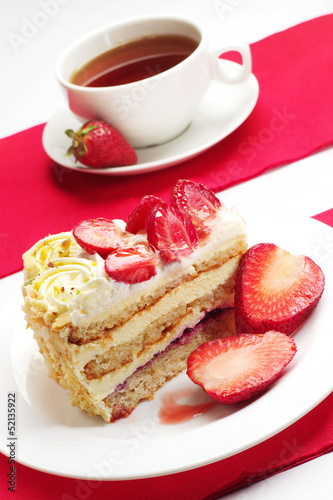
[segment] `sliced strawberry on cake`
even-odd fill
[[[107,274],[114,280],[130,284],[140,283],[149,279],[156,274],[156,267],[158,260],[157,255],[150,250],[144,245],[138,245],[135,247],[130,247],[118,248],[108,255],[105,261],[105,269]]]
[[[224,404],[231,404],[241,402],[257,395],[272,383],[293,358],[297,349],[293,339],[280,332],[270,331],[262,335],[244,334],[210,341],[203,344],[193,351],[188,358],[187,374],[194,383],[200,386],[214,399]]]
[[[271,243],[261,243],[251,247],[243,257],[236,277],[235,294],[235,309],[236,327],[238,333],[263,333],[269,330],[277,330],[289,335],[296,331],[315,308],[324,290],[325,278],[321,269],[311,258],[301,255],[293,255]]]
[[[206,237],[211,231],[210,225],[221,207],[221,202],[209,188],[199,183],[195,183],[189,180],[181,179],[174,186],[171,192],[170,199],[171,207],[177,215],[184,214],[189,215],[197,231],[200,238]]]
[[[108,254],[117,248],[125,245],[129,240],[129,235],[113,220],[102,218],[95,219],[88,219],[81,222],[73,228],[73,235],[78,244],[87,252],[91,254],[97,252],[102,258],[106,258]]]
[[[134,234],[141,230],[145,230],[146,226],[146,218],[149,212],[157,206],[164,206],[167,204],[161,199],[153,195],[145,195],[140,202],[130,214],[127,220],[126,230]]]
[[[180,261],[182,257],[189,256],[198,245],[198,235],[190,219],[186,214],[180,214],[179,218],[166,203],[162,206],[156,205],[148,214],[146,220],[147,238],[149,243],[152,248],[158,251],[163,261],[169,263],[175,261]]]

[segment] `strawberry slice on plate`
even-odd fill
[[[135,234],[140,230],[145,228],[146,217],[151,210],[157,206],[162,206],[167,204],[161,199],[153,195],[145,195],[136,207],[130,214],[128,218],[126,226],[126,230],[134,234]]]
[[[124,246],[128,242],[130,235],[117,226],[113,220],[102,218],[98,218],[96,219],[88,219],[81,222],[73,228],[73,235],[79,245],[87,252],[91,254],[97,252],[102,258],[106,258],[108,254],[118,247]]]
[[[191,217],[192,222],[196,229],[200,238],[204,238],[210,233],[211,229],[210,225],[221,206],[221,202],[210,189],[199,183],[195,183],[191,181],[183,179],[179,179],[171,191],[170,200],[171,206],[177,215],[182,214],[187,214]]]
[[[116,248],[113,252],[108,255],[105,261],[105,269],[107,274],[113,279],[119,282],[123,282],[129,284],[133,284],[142,282],[148,280],[156,274],[156,265],[158,260],[157,256],[144,245],[137,245],[133,247]]]
[[[261,243],[251,247],[243,257],[236,277],[235,292],[235,316],[237,333],[263,333],[269,330],[277,330],[289,335],[296,331],[311,313],[318,303],[324,289],[325,277],[320,267],[309,257],[301,255],[293,255],[271,243]]]
[[[280,332],[270,331],[263,334],[243,334],[210,341],[203,344],[193,351],[188,358],[187,374],[192,381],[203,388],[212,398],[224,404],[231,404],[241,402],[257,395],[272,383],[295,356],[297,349],[293,339]]]
[[[148,214],[146,218],[146,222],[147,238],[150,245],[154,250],[159,252],[161,257],[164,262],[180,261],[182,257],[185,257],[191,254],[198,244],[198,235],[190,219],[186,214],[182,214],[179,218],[166,203],[162,206],[156,205]]]

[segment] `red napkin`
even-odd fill
[[[196,158],[174,167],[149,174],[132,176],[110,177],[68,171],[49,160],[42,148],[41,139],[43,124],[4,139],[0,141],[0,152],[2,163],[0,174],[1,226],[1,241],[0,278],[21,269],[21,254],[39,239],[48,234],[70,229],[80,220],[93,217],[126,218],[144,194],[152,193],[168,200],[170,188],[178,178],[187,178],[204,183],[216,191],[256,176],[273,167],[291,162],[311,154],[333,142],[333,94],[332,90],[333,72],[333,15],[327,15],[299,25],[252,44],[253,72],[259,81],[260,95],[255,109],[243,125],[213,148]]]
[[[313,218],[327,224],[328,225],[332,227],[333,227],[333,209],[331,209],[329,210],[324,212],[317,215],[313,216]]]

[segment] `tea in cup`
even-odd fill
[[[70,109],[82,122],[91,119],[101,119],[116,127],[134,147],[139,148],[161,144],[175,138],[187,129],[200,102],[214,78],[234,86],[246,80],[251,73],[251,56],[249,46],[241,43],[212,50],[204,33],[196,23],[176,17],[164,17],[160,16],[132,20],[114,25],[103,27],[85,36],[67,48],[57,62],[56,73],[59,82],[66,92]],[[226,71],[219,62],[219,54],[228,51],[236,51],[241,54],[242,62],[237,72]]]

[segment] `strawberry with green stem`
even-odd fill
[[[89,120],[80,129],[75,132],[70,129],[65,130],[66,135],[72,140],[72,144],[65,155],[69,156],[73,154],[75,158],[83,164],[92,168],[102,168],[135,165],[137,162],[137,156],[134,150],[127,140],[121,135],[119,131],[107,123],[99,120]]]

